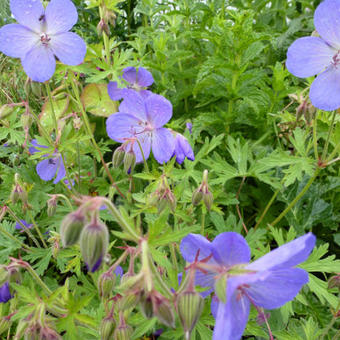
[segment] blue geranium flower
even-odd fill
[[[195,262],[196,270],[195,283],[203,287],[213,288],[218,298],[213,298],[211,309],[216,321],[212,340],[240,340],[247,323],[251,304],[267,309],[274,309],[280,307],[295,297],[304,284],[308,283],[308,274],[305,270],[294,267],[307,259],[315,244],[315,235],[309,233],[290,242],[270,252],[252,263],[249,263],[251,256],[249,247],[245,239],[239,234],[232,232],[226,232],[219,235],[211,242],[200,235],[190,234],[183,239],[180,246],[181,254],[187,262]],[[225,290],[218,289],[222,287],[221,283],[225,285]]]
[[[176,161],[180,164],[182,164],[185,158],[187,158],[192,161],[196,160],[195,159],[194,153],[187,139],[181,134],[174,131],[172,131],[175,136],[175,147],[173,156],[176,156]]]
[[[340,0],[324,0],[316,9],[314,16],[314,25],[320,37],[305,37],[297,39],[288,49],[286,67],[294,75],[301,78],[311,77],[317,75],[311,86],[309,95],[312,103],[317,108],[328,111],[334,110],[340,107],[340,29],[339,25],[340,17]]]
[[[38,163],[36,167],[36,170],[39,176],[42,180],[47,181],[51,180],[55,177],[53,183],[56,184],[66,176],[66,172],[62,156],[57,151],[51,155],[44,155],[45,159]],[[36,148],[46,148],[48,147],[38,144],[34,138],[31,143],[33,145],[28,149],[31,154],[42,150]]]
[[[77,23],[78,17],[76,8],[71,0],[51,0],[45,9],[39,0],[10,0],[10,7],[13,15],[19,24],[10,24],[3,26],[0,30],[0,51],[11,57],[20,58],[24,69],[27,75],[33,80],[38,82],[42,82],[46,81],[52,77],[55,71],[56,63],[55,56],[63,63],[69,65],[77,65],[83,62],[86,52],[86,44],[78,35],[68,31]]]
[[[6,282],[0,287],[0,303],[5,303],[9,301],[9,300],[14,297],[12,296],[10,291],[9,284],[10,283]]]

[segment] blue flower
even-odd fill
[[[340,29],[339,25],[340,17],[340,0],[324,0],[317,8],[314,15],[314,21],[315,27],[320,37],[305,37],[297,39],[288,49],[286,67],[294,75],[301,78],[311,77],[317,75],[311,86],[309,95],[312,103],[317,108],[328,111],[334,110],[340,107]]]
[[[34,225],[32,224],[30,224],[25,221],[26,220],[21,219],[20,221],[26,228],[30,228]],[[24,229],[20,223],[18,221],[15,225],[15,229],[19,230],[23,230]]]
[[[10,24],[3,26],[0,30],[0,51],[11,57],[20,58],[24,69],[27,75],[33,80],[39,82],[43,82],[48,80],[54,75],[56,64],[55,56],[63,63],[69,65],[77,65],[83,62],[86,52],[86,44],[78,35],[68,31],[77,23],[78,17],[76,8],[71,0],[51,0],[45,10],[40,0],[10,0],[10,7],[13,15],[19,24]]]
[[[213,288],[218,298],[213,298],[211,309],[216,321],[212,340],[239,340],[242,335],[247,323],[251,303],[255,306],[267,309],[275,309],[294,299],[304,284],[308,283],[308,276],[307,271],[294,267],[307,259],[315,244],[315,236],[311,233],[302,236],[270,252],[252,263],[249,263],[251,258],[250,249],[245,239],[239,234],[232,232],[226,232],[219,235],[211,242],[200,235],[190,234],[183,239],[180,246],[181,254],[187,262],[194,263],[197,268],[195,282],[203,287]]]
[[[124,98],[127,93],[132,90],[137,92],[144,97],[149,96],[152,92],[145,89],[152,85],[154,81],[152,75],[149,71],[142,67],[139,68],[138,71],[133,67],[128,67],[123,70],[122,78],[128,82],[128,88],[118,88],[117,82],[110,82],[108,85],[108,93],[111,99],[115,101],[119,100]]]
[[[9,301],[13,297],[10,292],[9,284],[10,283],[6,282],[0,287],[0,303],[5,303]]]
[[[188,141],[182,134],[172,131],[175,135],[175,147],[174,151],[173,156],[176,156],[176,161],[181,165],[186,157],[193,162],[195,159],[194,153]]]
[[[36,167],[36,170],[39,176],[42,180],[47,181],[51,180],[55,177],[53,183],[56,184],[66,176],[66,172],[63,160],[61,154],[56,152],[51,155],[44,155],[45,159],[38,163]],[[48,147],[38,144],[37,142],[34,138],[31,143],[33,145],[29,149],[29,151],[32,155],[40,150],[36,148],[46,148]]]

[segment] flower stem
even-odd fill
[[[328,149],[330,137],[332,133],[334,125],[336,115],[337,111],[336,109],[333,113],[333,114],[330,126],[328,130],[328,134],[326,139],[326,143],[325,143],[321,159],[323,160],[327,157],[326,156]]]
[[[313,138],[314,154],[315,160],[318,160],[319,156],[318,156],[317,139],[317,115],[318,111],[317,111],[314,118],[313,125]]]
[[[301,191],[295,198],[280,215],[269,225],[274,226],[288,213],[295,205],[304,195],[312,184],[318,175],[321,169],[321,168],[318,167],[315,171],[314,175],[311,177],[305,186]]]
[[[103,156],[94,138],[94,136],[90,127],[89,121],[85,110],[82,103],[81,102],[79,94],[79,90],[74,80],[75,79],[71,79],[71,85],[77,101],[80,110],[82,115],[85,126],[85,127],[94,147],[96,150],[101,160],[103,166],[107,175],[110,180],[112,185],[116,188],[117,191],[124,199],[125,197],[119,189],[114,180],[109,170],[107,165],[104,160]]]
[[[139,140],[137,139],[139,138],[136,138],[136,142],[137,142],[141,152],[142,156],[145,169],[148,174],[149,172],[149,170],[148,165],[146,161],[143,149]]]
[[[51,108],[52,115],[55,131],[56,137],[57,139],[58,133],[58,125],[54,109],[54,107],[52,99],[51,91],[50,86],[48,82],[46,82],[45,85],[47,91],[50,104]]]
[[[46,244],[42,234],[41,233],[39,228],[35,221],[35,220],[30,210],[28,208],[28,214],[38,235],[44,247],[44,248],[48,248],[47,244]]]
[[[7,210],[12,217],[14,218],[16,222],[18,222],[20,226],[24,229],[27,234],[33,241],[38,248],[42,248],[41,247],[38,241],[35,237],[30,231],[20,220],[11,209],[7,206]]]

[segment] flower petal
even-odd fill
[[[316,9],[314,15],[314,24],[317,31],[323,39],[337,49],[340,49],[340,32],[339,28],[340,20],[340,0],[324,0]]]
[[[124,96],[124,90],[127,90],[123,88],[118,88],[118,86],[117,82],[109,82],[108,87],[108,93],[110,97],[113,101],[117,101],[123,98]]]
[[[26,73],[33,81],[42,82],[49,80],[53,76],[55,69],[56,63],[55,58],[53,54],[50,49],[43,45],[39,44],[28,52],[25,57],[22,58],[22,64],[24,69]]]
[[[291,268],[289,269],[283,269],[271,271],[258,272],[257,274],[249,275],[250,279],[247,283],[247,288],[244,289],[251,300],[256,306],[262,307],[268,309],[274,309],[280,307],[289,301],[293,300],[300,290],[308,281],[308,274],[305,270],[298,268]]]
[[[58,164],[57,175],[53,182],[55,184],[59,182],[61,180],[66,176],[66,170],[63,161],[62,156],[59,156],[58,161],[57,160]]]
[[[39,176],[42,180],[47,181],[52,180],[55,175],[57,171],[58,167],[58,159],[52,158],[48,158],[50,159],[46,159],[38,163],[36,167],[36,170]]]
[[[220,264],[229,267],[238,264],[249,263],[251,255],[250,249],[246,241],[240,234],[233,232],[225,232],[220,234],[213,240],[212,245],[212,251],[214,259]]]
[[[288,243],[283,245],[260,258],[247,266],[246,268],[252,270],[271,270],[284,269],[288,267],[292,267],[297,265],[305,261],[314,247],[316,239],[312,233],[308,233]]]
[[[140,87],[147,87],[153,84],[154,80],[151,73],[143,67],[139,67],[138,72],[135,67],[128,67],[123,70],[123,78],[128,82],[131,84],[135,84],[139,86]]]
[[[11,11],[15,18],[21,25],[25,26],[38,33],[41,33],[42,22],[41,18],[44,13],[44,8],[40,0],[10,0],[10,7]]]
[[[185,261],[191,263],[195,261],[197,255],[198,255],[197,260],[199,261],[204,259],[208,257],[212,254],[212,247],[211,242],[201,235],[197,234],[189,234],[183,238],[180,244],[180,251]]]
[[[337,110],[340,106],[340,69],[333,66],[330,66],[327,70],[317,76],[311,86],[309,95],[313,105],[318,108],[327,111]]]
[[[176,161],[180,164],[182,164],[185,158],[186,157],[191,160],[193,161],[195,158],[193,151],[188,141],[184,136],[179,133],[176,133],[175,142],[175,147],[174,154],[176,157]]]
[[[172,134],[168,129],[164,128],[158,128],[152,132],[152,148],[153,154],[156,160],[161,164],[165,163],[165,162],[169,161],[173,154],[175,145],[175,142]]]
[[[50,46],[53,52],[58,58],[61,62],[67,65],[72,65],[74,66],[83,63],[85,57],[86,51],[86,45],[84,41],[81,37],[76,34],[72,32],[67,32],[54,35],[51,36]]]
[[[287,53],[287,57],[286,66],[289,72],[298,77],[304,78],[312,76],[317,74],[324,70],[331,64],[333,56],[335,55],[337,51],[324,42],[325,41],[318,37],[305,37],[296,40],[289,48]]]
[[[153,127],[157,128],[161,127],[169,121],[172,116],[172,104],[167,99],[160,95],[152,94],[145,99],[146,112],[148,120],[152,125]]]
[[[51,0],[48,4],[46,8],[45,14],[47,27],[47,34],[53,34],[65,32],[69,31],[76,23],[78,19],[77,11],[75,5],[69,0]]]
[[[16,58],[22,58],[40,41],[40,37],[32,31],[21,25],[15,24],[9,24],[0,28],[0,51],[8,56]]]
[[[10,283],[6,282],[0,287],[0,303],[5,303],[11,299],[13,297],[10,292],[9,284]]]
[[[146,121],[147,120],[145,103],[143,98],[140,94],[135,91],[131,90],[125,92],[124,95],[124,99],[122,103],[120,104],[119,108],[119,112],[121,112],[129,114],[134,116],[140,120]]]
[[[144,155],[145,159],[148,159],[150,155],[151,147],[151,138],[150,133],[140,133],[142,134],[138,134],[137,137],[140,143],[143,150]],[[136,158],[136,163],[140,163],[143,162],[143,157],[139,146],[137,142],[134,142],[133,146],[133,150],[135,154]]]
[[[227,300],[226,305],[220,302],[218,306],[217,313],[216,321],[213,334],[213,340],[237,340],[241,339],[243,333],[247,323],[249,315],[250,305],[249,299],[242,295],[238,295],[235,291],[235,287],[232,283],[232,279],[228,281],[227,292]]]
[[[36,148],[49,148],[46,146],[38,144],[37,140],[35,139],[34,138],[31,142],[32,147],[29,147],[29,153],[33,155],[34,153],[38,152],[42,151]]]
[[[106,129],[109,137],[114,140],[118,142],[122,143],[126,142],[128,138],[134,138],[143,131],[143,127],[138,124],[140,120],[134,116],[129,114],[123,113],[118,112],[109,116],[106,122]]]

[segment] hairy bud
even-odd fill
[[[125,153],[123,163],[124,161],[124,169],[126,173],[128,173],[132,172],[135,166],[136,162],[136,157],[134,152],[131,147],[131,149]]]
[[[114,151],[112,161],[113,167],[117,168],[118,167],[123,163],[125,154],[125,148],[122,146],[120,146]]]
[[[211,208],[213,204],[213,199],[214,201],[212,193],[208,191],[208,192],[203,195],[203,201],[208,211],[210,211]]]
[[[58,196],[56,195],[52,195],[50,199],[47,202],[47,214],[50,218],[51,217],[55,215],[58,199]]]
[[[213,204],[213,196],[211,192],[209,191],[208,178],[208,170],[204,170],[203,175],[203,179],[201,185],[193,192],[192,199],[192,204],[194,205],[198,205],[202,200],[208,211],[210,211],[211,208]]]
[[[83,213],[81,211],[77,210],[77,211],[69,213],[70,214],[66,215],[61,223],[60,233],[63,246],[66,247],[74,244],[79,240],[82,229],[83,230],[85,222],[85,217]]]
[[[102,320],[100,327],[100,332],[101,340],[111,340],[113,337],[116,325],[116,323],[113,317],[112,316],[108,316]]]
[[[104,31],[108,37],[109,35],[110,37],[110,32],[109,25],[102,19],[101,19],[98,24],[97,27],[97,32],[100,37]]]
[[[119,325],[116,329],[114,333],[114,340],[131,340],[131,336],[133,332],[133,330],[129,325],[123,324],[125,325]]]
[[[198,320],[203,310],[204,304],[204,300],[200,294],[194,291],[188,291],[184,292],[177,297],[176,305],[178,314],[185,333],[190,335]]]
[[[26,190],[18,183],[16,183],[13,188],[11,193],[10,198],[13,204],[17,203],[19,200],[22,201],[23,204],[27,204],[28,202],[28,196]]]
[[[152,298],[151,294],[146,294],[144,291],[141,295],[140,302],[141,310],[144,316],[149,319],[153,317],[154,315],[154,311]]]
[[[12,107],[8,104],[6,104],[0,107],[0,119],[4,119],[10,116],[13,112],[13,107]]]
[[[22,279],[21,276],[20,272],[18,268],[13,268],[13,267],[8,269],[8,281],[9,283],[14,282],[12,283],[20,284]]]
[[[197,189],[193,192],[192,199],[192,204],[195,206],[199,204],[203,198],[203,194],[202,191],[199,190],[199,188]]]
[[[100,298],[101,296],[104,300],[108,298],[109,298],[113,290],[114,285],[116,280],[116,275],[112,272],[109,271],[104,273],[99,277],[98,282],[98,287]]]
[[[331,277],[328,282],[328,287],[329,289],[336,288],[340,289],[340,273],[336,275]]]
[[[109,243],[109,235],[107,227],[105,224],[99,221],[93,221],[86,225],[81,233],[80,240],[80,247],[83,258],[87,266],[89,271],[93,272],[97,270],[100,266],[105,255],[106,255]]]
[[[32,123],[32,117],[30,113],[29,112],[25,112],[25,113],[21,115],[21,123],[23,127],[23,128],[28,129],[29,129]]]

